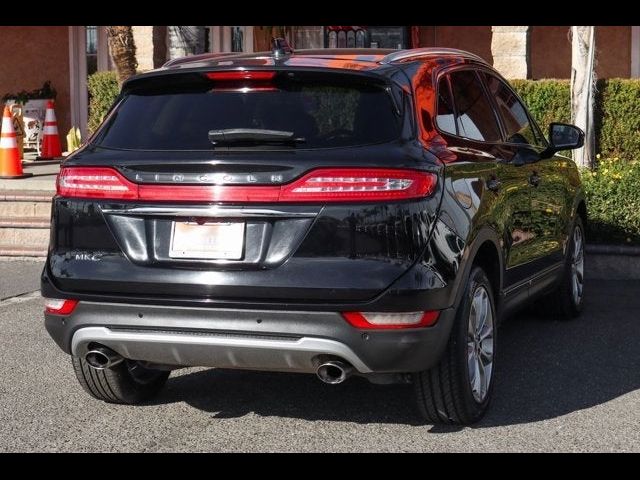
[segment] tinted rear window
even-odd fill
[[[277,90],[244,92],[217,90],[208,85],[204,89],[201,85],[130,93],[122,101],[114,115],[95,142],[102,147],[141,150],[209,150],[213,148],[208,138],[209,130],[236,128],[249,128],[290,131],[307,140],[295,148],[323,148],[361,145],[393,141],[400,136],[401,118],[395,112],[390,95],[380,87],[365,85],[298,82],[289,84],[279,84]]]

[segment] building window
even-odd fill
[[[314,49],[323,48],[324,44],[323,31],[323,26],[296,26],[294,29],[294,49]]]
[[[332,48],[377,48],[400,49],[409,48],[409,42],[408,28],[403,26],[327,26],[325,29],[325,47]]]
[[[97,71],[98,43],[98,33],[97,26],[85,26],[86,36],[86,54],[87,76],[92,74]]]
[[[328,34],[328,48],[337,48],[337,32],[335,31],[330,31]]]
[[[243,52],[244,36],[243,26],[231,26],[231,52]]]
[[[370,44],[371,48],[386,48],[399,49],[408,48],[408,42],[407,27],[397,26],[382,26],[380,27],[366,27],[370,37]]]
[[[208,53],[212,51],[211,48],[211,28],[208,26],[204,26],[204,40],[203,38],[204,44],[204,52]]]

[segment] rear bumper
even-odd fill
[[[403,373],[428,369],[437,363],[448,340],[454,315],[453,309],[443,310],[436,325],[427,328],[392,330],[362,330],[351,327],[338,312],[227,309],[141,305],[101,302],[80,302],[74,312],[67,317],[45,314],[45,326],[50,335],[67,354],[84,355],[90,343],[95,342],[108,346],[127,358],[177,366],[202,366],[282,371],[315,372],[320,358],[324,356],[338,357],[350,363],[361,373]]]

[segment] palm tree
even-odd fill
[[[136,50],[132,28],[131,26],[107,26],[106,28],[110,53],[117,72],[118,82],[121,86],[126,79],[135,74],[138,64],[136,58]]]
[[[571,90],[572,122],[585,131],[585,139],[583,147],[572,152],[574,160],[579,166],[592,168],[595,156],[595,133],[593,117],[594,89],[596,80],[594,68],[595,58],[595,26],[571,26],[572,57]]]

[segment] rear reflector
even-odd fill
[[[342,315],[353,327],[364,329],[392,329],[411,328],[426,327],[434,325],[437,321],[439,315],[439,311],[427,311],[425,312],[406,312],[398,313],[376,312],[343,312]]]
[[[77,305],[79,300],[59,299],[45,299],[45,313],[61,315],[67,315],[71,314]]]
[[[340,169],[336,168],[315,170],[288,184],[263,186],[257,185],[174,185],[136,184],[130,181],[113,168],[102,168],[68,167],[62,169],[58,177],[57,192],[60,196],[69,197],[123,200],[141,200],[167,202],[183,201],[188,202],[246,202],[250,203],[281,202],[295,203],[362,202],[415,199],[429,196],[436,189],[437,177],[434,173],[411,170],[387,169]]]

